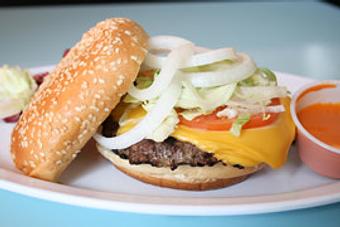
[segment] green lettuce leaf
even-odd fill
[[[23,110],[30,100],[32,96],[35,92],[37,88],[37,84],[28,72],[28,71],[20,69],[19,67],[11,68],[6,65],[0,68],[0,118],[6,117],[18,113]]]
[[[244,113],[240,114],[232,125],[231,129],[230,127],[230,131],[233,135],[237,136],[240,136],[242,127],[250,120],[250,114],[249,114]]]
[[[236,83],[216,87],[206,88],[196,88],[192,86],[190,82],[184,80],[183,83],[182,92],[179,99],[176,104],[176,107],[187,109],[195,109],[199,111],[203,114],[207,114],[214,110],[218,107],[224,105],[230,99],[234,92],[236,88]]]
[[[277,80],[275,74],[270,70],[266,68],[258,68],[254,74],[248,78],[244,80],[239,82],[239,85],[242,86],[277,86]]]
[[[272,98],[285,97],[289,94],[286,88],[287,87],[275,86],[257,86],[249,87],[239,86],[236,90],[233,99],[245,100],[246,103],[262,103],[265,105],[269,104],[268,103]]]

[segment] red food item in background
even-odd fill
[[[64,50],[63,57],[64,57],[69,53],[70,49],[71,48],[68,48]]]
[[[3,119],[6,123],[12,123],[17,122],[21,114],[21,111],[20,113],[7,117]]]
[[[40,73],[33,75],[33,77],[39,87],[42,83],[43,83],[44,79],[49,73],[50,72],[42,72],[44,73]]]

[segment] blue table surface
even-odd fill
[[[318,79],[340,79],[340,9],[326,3],[312,1],[292,2],[250,2],[149,3],[40,7],[0,8],[0,64],[19,65],[25,67],[53,64],[58,62],[64,49],[73,45],[80,37],[82,33],[99,21],[108,17],[129,17],[139,22],[150,35],[169,34],[186,37],[199,45],[215,48],[229,46],[248,53],[255,59],[258,65],[281,71]],[[24,196],[0,189],[0,226],[99,226],[118,225],[127,226],[173,226],[177,225],[196,226],[246,225],[253,226],[300,226],[304,224],[310,226],[340,226],[340,203],[319,207],[286,212],[256,215],[213,217],[182,217],[132,214],[84,208],[50,202]]]

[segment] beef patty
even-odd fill
[[[180,141],[174,138],[170,137],[162,142],[157,142],[147,139],[145,139],[127,148],[123,149],[114,150],[112,151],[121,157],[121,158],[129,160],[130,164],[150,164],[156,167],[169,167],[173,170],[177,168],[180,165],[186,164],[192,166],[211,166],[219,162],[211,153],[208,153],[200,149],[194,145],[189,143]],[[102,132],[105,137],[114,137],[119,124],[115,123],[110,116],[103,124],[103,128]]]

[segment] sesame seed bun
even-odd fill
[[[61,174],[95,132],[101,123],[105,120],[135,79],[146,53],[146,44],[148,36],[140,26],[131,20],[123,18],[112,18],[99,23],[84,34],[82,38],[61,61],[36,93],[31,102],[23,112],[12,133],[11,146],[11,154],[16,167],[27,175],[45,180],[56,181]]]
[[[130,164],[128,160],[120,158],[120,157],[110,150],[103,147],[97,144],[98,151],[118,169],[128,175],[136,179],[152,185],[177,189],[190,190],[208,190],[226,187],[246,180],[250,175],[260,170],[263,166],[262,164],[254,167],[249,167],[241,169],[219,163],[212,166],[196,167],[192,167],[188,165],[180,165],[177,169],[173,170],[163,167],[154,167],[149,164],[142,164],[134,165]]]

